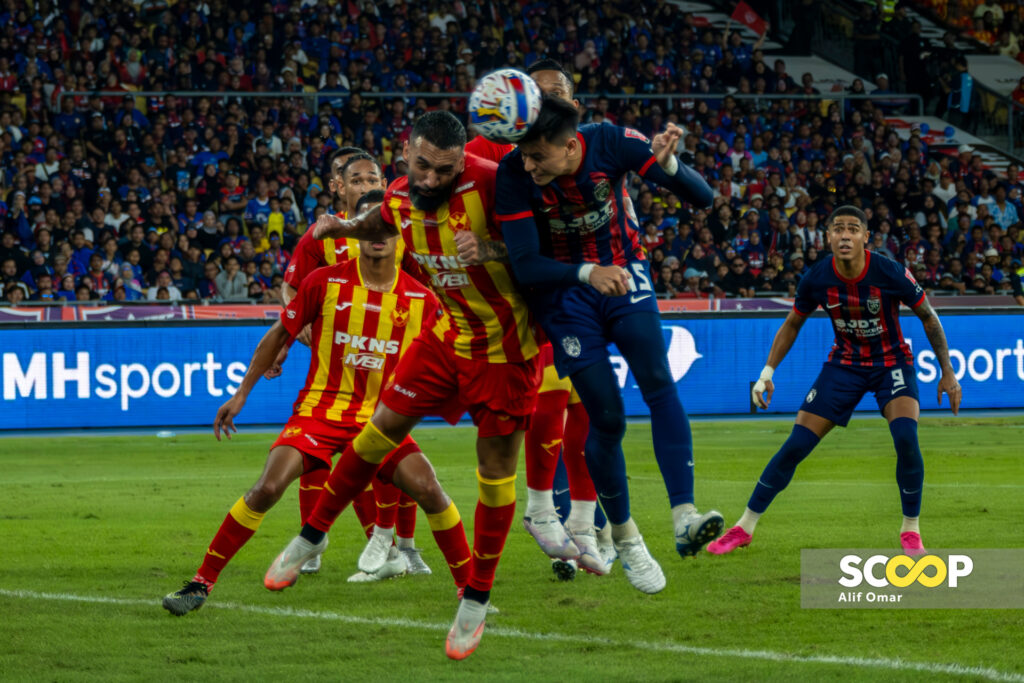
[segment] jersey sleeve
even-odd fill
[[[710,206],[714,197],[712,188],[698,173],[680,160],[675,174],[670,175],[659,165],[651,147],[651,141],[644,135],[635,129],[601,125],[600,134],[605,137],[604,142],[623,171],[634,171],[645,179],[669,190],[694,206],[702,208]]]
[[[798,282],[794,303],[793,310],[797,313],[803,316],[808,316],[817,309],[819,304],[813,295],[812,275],[809,273]]]
[[[540,242],[537,225],[529,199],[532,194],[532,181],[526,173],[514,167],[515,163],[521,163],[516,154],[510,154],[498,167],[496,186],[496,219],[499,224],[504,242],[508,248],[510,261],[514,275],[520,284],[526,286],[568,286],[579,283],[578,276],[579,266],[560,262],[540,254]]]
[[[320,302],[323,298],[323,280],[314,271],[303,280],[297,294],[284,309],[281,319],[282,324],[293,338],[307,325],[314,321],[320,309]]]
[[[298,289],[304,278],[320,265],[313,253],[313,241],[311,235],[308,237],[304,234],[297,244],[284,276],[284,282],[293,288]]]
[[[911,308],[916,308],[924,302],[926,294],[909,269],[890,259],[883,259],[884,271],[888,277],[894,293],[902,303]]]

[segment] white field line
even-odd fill
[[[804,481],[794,480],[789,484],[788,488],[803,486],[840,486],[863,487],[896,487],[895,478],[890,482],[850,481],[834,481],[824,480]],[[951,488],[1024,489],[1024,484],[990,484],[978,482],[946,483],[931,483],[926,480],[924,484],[924,488]],[[708,483],[738,485],[753,487],[756,483],[757,479],[745,480],[729,480],[706,477],[699,477],[699,482],[703,484]],[[655,476],[639,476],[629,475],[630,481],[663,481],[661,477]]]
[[[49,485],[59,483],[68,485],[86,483],[107,483],[173,481],[194,480],[197,475],[168,475],[166,476],[98,477],[77,479],[72,477],[63,477],[59,479],[0,481],[0,488],[7,486],[18,487],[29,485]],[[790,487],[813,486],[895,487],[895,478],[890,482],[850,481],[835,481],[825,480],[803,481],[798,480],[791,482]],[[1024,484],[992,484],[980,482],[940,483],[932,483],[925,480],[925,487],[950,488],[1024,489]],[[701,483],[707,483],[752,486],[756,483],[756,479],[746,480],[730,480],[707,477],[700,477]],[[244,474],[201,475],[204,481],[218,480],[243,479],[247,482],[251,481],[251,472]],[[643,481],[663,481],[659,476],[630,475],[630,480]]]
[[[1024,683],[1024,675],[985,667],[911,661],[895,658],[869,658],[832,655],[799,655],[776,651],[698,647],[669,642],[630,641],[583,635],[523,631],[519,629],[491,626],[485,631],[489,637],[497,637],[609,647],[663,653],[677,653],[706,657],[735,658],[786,663],[835,665],[869,669],[960,676],[1001,682]],[[281,607],[268,607],[219,602],[209,602],[208,607],[272,616],[335,621],[348,624],[379,626],[432,631],[442,633],[450,627],[448,623],[435,623],[399,618],[368,618],[327,611],[319,611]],[[0,589],[0,596],[23,599],[155,607],[159,604],[152,600],[128,599],[58,593]]]

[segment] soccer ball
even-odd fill
[[[521,139],[536,120],[541,106],[542,93],[534,80],[523,72],[513,69],[502,69],[486,75],[477,84],[469,99],[469,121],[482,136],[494,143],[514,143]]]

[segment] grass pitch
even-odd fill
[[[670,516],[645,425],[631,425],[626,442],[634,515],[669,582],[663,593],[646,597],[630,587],[618,565],[609,577],[579,576],[572,584],[555,581],[547,559],[516,521],[500,565],[493,600],[502,612],[490,618],[480,649],[464,663],[447,661],[442,644],[457,604],[449,575],[421,514],[416,538],[435,574],[366,585],[345,583],[363,546],[353,515],[347,510],[333,530],[322,573],[278,594],[262,589],[262,576],[271,559],[299,528],[294,486],[225,571],[205,608],[179,619],[162,610],[159,599],[191,577],[229,506],[256,480],[273,436],[248,433],[219,444],[210,435],[0,439],[0,680],[73,680],[602,680],[919,680],[922,674],[972,680],[1024,680],[1024,613],[1010,610],[801,610],[800,606],[800,548],[896,546],[901,512],[894,477],[895,459],[884,420],[861,419],[831,435],[799,469],[793,483],[761,521],[752,547],[729,556],[681,560],[674,551]],[[923,535],[927,547],[1024,547],[1024,428],[1018,419],[925,418],[920,431],[926,466]],[[790,431],[790,421],[694,423],[698,505],[721,509],[729,526],[736,520],[762,468]],[[434,427],[416,433],[471,530],[476,495],[472,431]],[[518,478],[520,514],[525,504],[525,474]]]

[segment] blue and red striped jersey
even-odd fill
[[[505,225],[527,218],[534,220],[537,225],[514,225],[513,230],[537,230],[540,242],[540,254],[566,264],[592,263],[623,266],[645,258],[635,217],[624,209],[625,186],[624,181],[627,172],[634,171],[645,177],[657,164],[648,139],[638,131],[606,124],[581,125],[577,135],[583,150],[583,159],[576,173],[560,177],[545,186],[537,186],[525,170],[520,149],[513,150],[499,163],[496,209],[497,218]],[[665,186],[679,184],[677,180],[662,173],[657,180],[665,180]],[[681,193],[685,200],[692,194],[686,186]],[[680,192],[680,188],[670,187],[673,191]],[[506,230],[506,242],[511,237]]]
[[[891,259],[867,251],[865,268],[855,279],[844,278],[836,269],[833,257],[820,261],[804,276],[797,288],[794,310],[801,315],[807,316],[821,306],[830,317],[835,333],[835,340],[827,362],[839,365],[862,367],[888,367],[914,363],[911,351],[902,334],[899,321],[899,307],[902,303],[914,309],[925,301],[925,293],[908,269]]]

